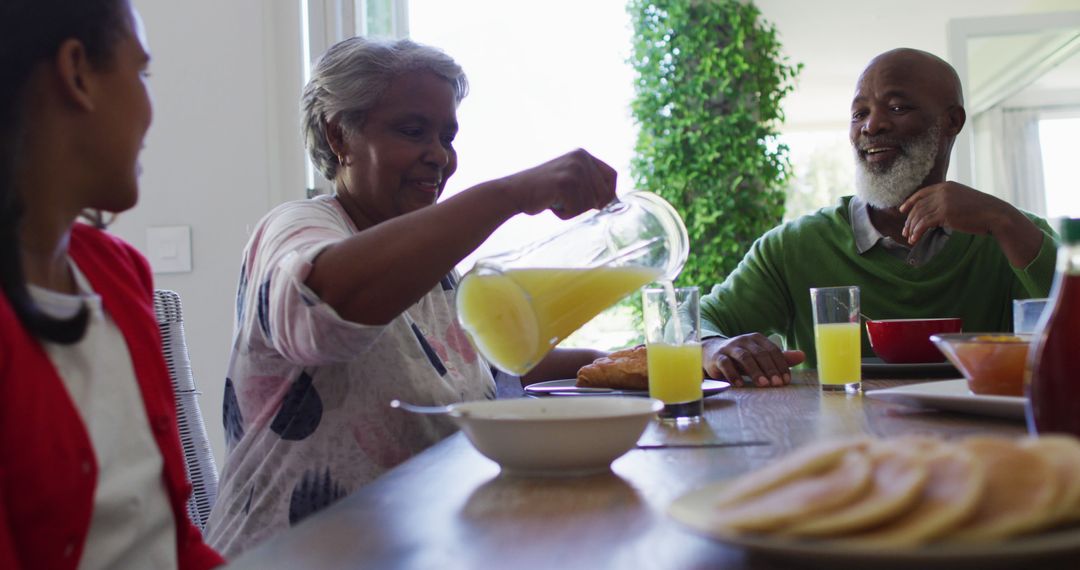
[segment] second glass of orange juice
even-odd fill
[[[643,308],[647,347],[647,361],[650,396],[664,402],[665,406],[660,415],[661,419],[678,422],[695,421],[701,419],[703,404],[702,382],[703,378],[702,353],[700,330],[699,292],[697,287],[673,288],[669,282],[664,287],[645,289],[643,293]]]

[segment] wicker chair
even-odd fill
[[[185,339],[180,298],[177,292],[159,289],[154,292],[154,307],[162,339],[163,350],[171,379],[175,398],[179,433],[185,460],[187,474],[194,490],[188,502],[189,519],[202,531],[217,495],[218,485],[218,475],[209,444],[202,415],[197,401],[198,395],[193,378]]]

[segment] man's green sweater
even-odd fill
[[[922,266],[911,266],[877,245],[861,255],[857,252],[849,214],[849,196],[838,204],[772,229],[756,241],[736,269],[701,302],[703,336],[719,334],[729,337],[752,332],[783,334],[787,347],[806,351],[808,367],[817,365],[809,288],[859,285],[862,312],[873,319],[961,317],[964,331],[977,332],[1011,331],[1012,324],[1011,300],[1019,298],[1047,297],[1052,282],[1056,255],[1055,235],[1043,219],[1027,214],[1045,234],[1039,254],[1026,268],[1013,268],[992,236],[952,232],[943,249]],[[863,356],[873,355],[866,333],[862,336]]]

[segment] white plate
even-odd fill
[[[646,397],[649,395],[647,390],[628,390],[601,388],[580,388],[576,386],[576,379],[561,379],[532,384],[524,388],[525,392],[530,395],[547,396],[615,395]],[[729,382],[709,379],[702,382],[703,397],[708,397],[723,392],[731,387]]]
[[[901,567],[925,569],[934,566],[951,569],[964,567],[980,568],[985,564],[998,564],[1024,561],[1023,567],[1038,568],[1037,558],[1080,551],[1080,527],[1060,529],[992,544],[941,544],[910,548],[861,548],[851,543],[825,540],[799,539],[760,534],[756,535],[738,535],[717,530],[709,521],[711,507],[710,499],[727,483],[722,481],[685,494],[674,501],[667,511],[674,519],[699,533],[729,545],[768,555],[798,560],[801,567],[836,568],[840,567],[863,568]]]
[[[863,395],[867,398],[914,406],[1023,420],[1025,416],[1025,397],[973,395],[968,389],[966,379],[951,380],[921,383],[892,388],[866,391]]]

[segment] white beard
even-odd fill
[[[913,193],[918,189],[934,166],[941,129],[940,124],[934,124],[924,134],[909,142],[900,146],[901,153],[890,165],[882,166],[868,163],[860,153],[858,143],[854,147],[856,167],[855,178],[856,194],[874,208],[885,209],[898,207]]]

